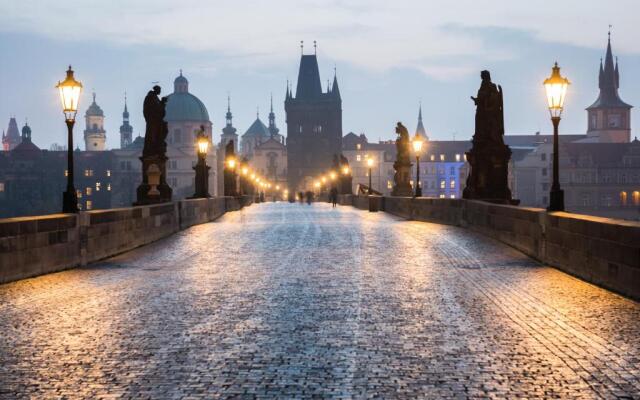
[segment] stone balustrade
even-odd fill
[[[251,203],[251,198],[218,197],[206,199],[190,199],[162,204],[83,212],[76,214],[58,214],[42,216],[0,219],[0,283],[4,283],[70,268],[113,256],[147,244],[194,225],[213,221],[228,211],[237,210]]]
[[[464,227],[483,234],[513,247],[537,260],[587,281],[635,299],[640,299],[640,223],[561,212],[548,212],[544,209],[521,207],[458,199],[363,196],[340,195],[340,204],[349,205],[365,210],[378,205],[378,209],[404,218]]]

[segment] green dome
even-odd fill
[[[195,96],[189,93],[188,88],[188,80],[182,74],[182,70],[179,75],[174,81],[174,92],[168,96],[168,101],[166,107],[165,121],[170,122],[210,122],[208,112],[204,104]]]
[[[166,107],[166,112],[165,121],[170,122],[192,121],[199,122],[209,122],[209,117],[208,112],[204,104],[195,96],[187,92],[181,92],[177,93],[174,93],[168,96],[168,101]]]

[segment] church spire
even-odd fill
[[[426,131],[423,124],[422,113],[421,107],[421,103],[420,101],[419,107],[418,122],[416,130],[416,136],[420,136],[424,138],[426,140],[428,140],[428,135],[427,137]]]
[[[332,87],[331,92],[334,98],[341,99],[341,97],[337,79],[337,70],[335,66],[334,67],[334,78]]]
[[[123,117],[123,122],[119,130],[120,134],[120,148],[125,148],[132,144],[132,135],[133,129],[129,121],[129,114],[127,104],[127,96],[125,91],[124,98],[124,110],[122,115]]]
[[[234,140],[234,146],[237,145],[236,128],[232,124],[232,113],[230,107],[230,95],[231,94],[227,94],[227,99],[226,126],[222,130],[223,133],[222,138],[223,148],[227,144],[229,140]]]
[[[269,122],[268,130],[272,139],[276,139],[277,141],[277,135],[279,134],[279,130],[276,126],[275,121],[275,114],[273,110],[273,97],[271,93],[270,101],[270,105]]]

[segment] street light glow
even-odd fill
[[[58,88],[64,114],[67,120],[74,120],[78,109],[79,100],[83,85],[74,79],[74,72],[69,65],[65,80],[61,82],[59,81],[56,87]]]
[[[558,118],[561,116],[563,109],[568,86],[570,83],[568,79],[561,76],[560,71],[557,61],[552,68],[552,75],[544,81],[548,104],[548,106],[551,116]]]

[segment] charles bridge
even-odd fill
[[[309,206],[279,202],[250,205],[252,199],[226,197],[188,200],[120,209],[0,220],[0,299],[0,398],[372,398],[640,398],[640,271],[640,224],[470,200],[340,195],[338,209],[320,201]]]

